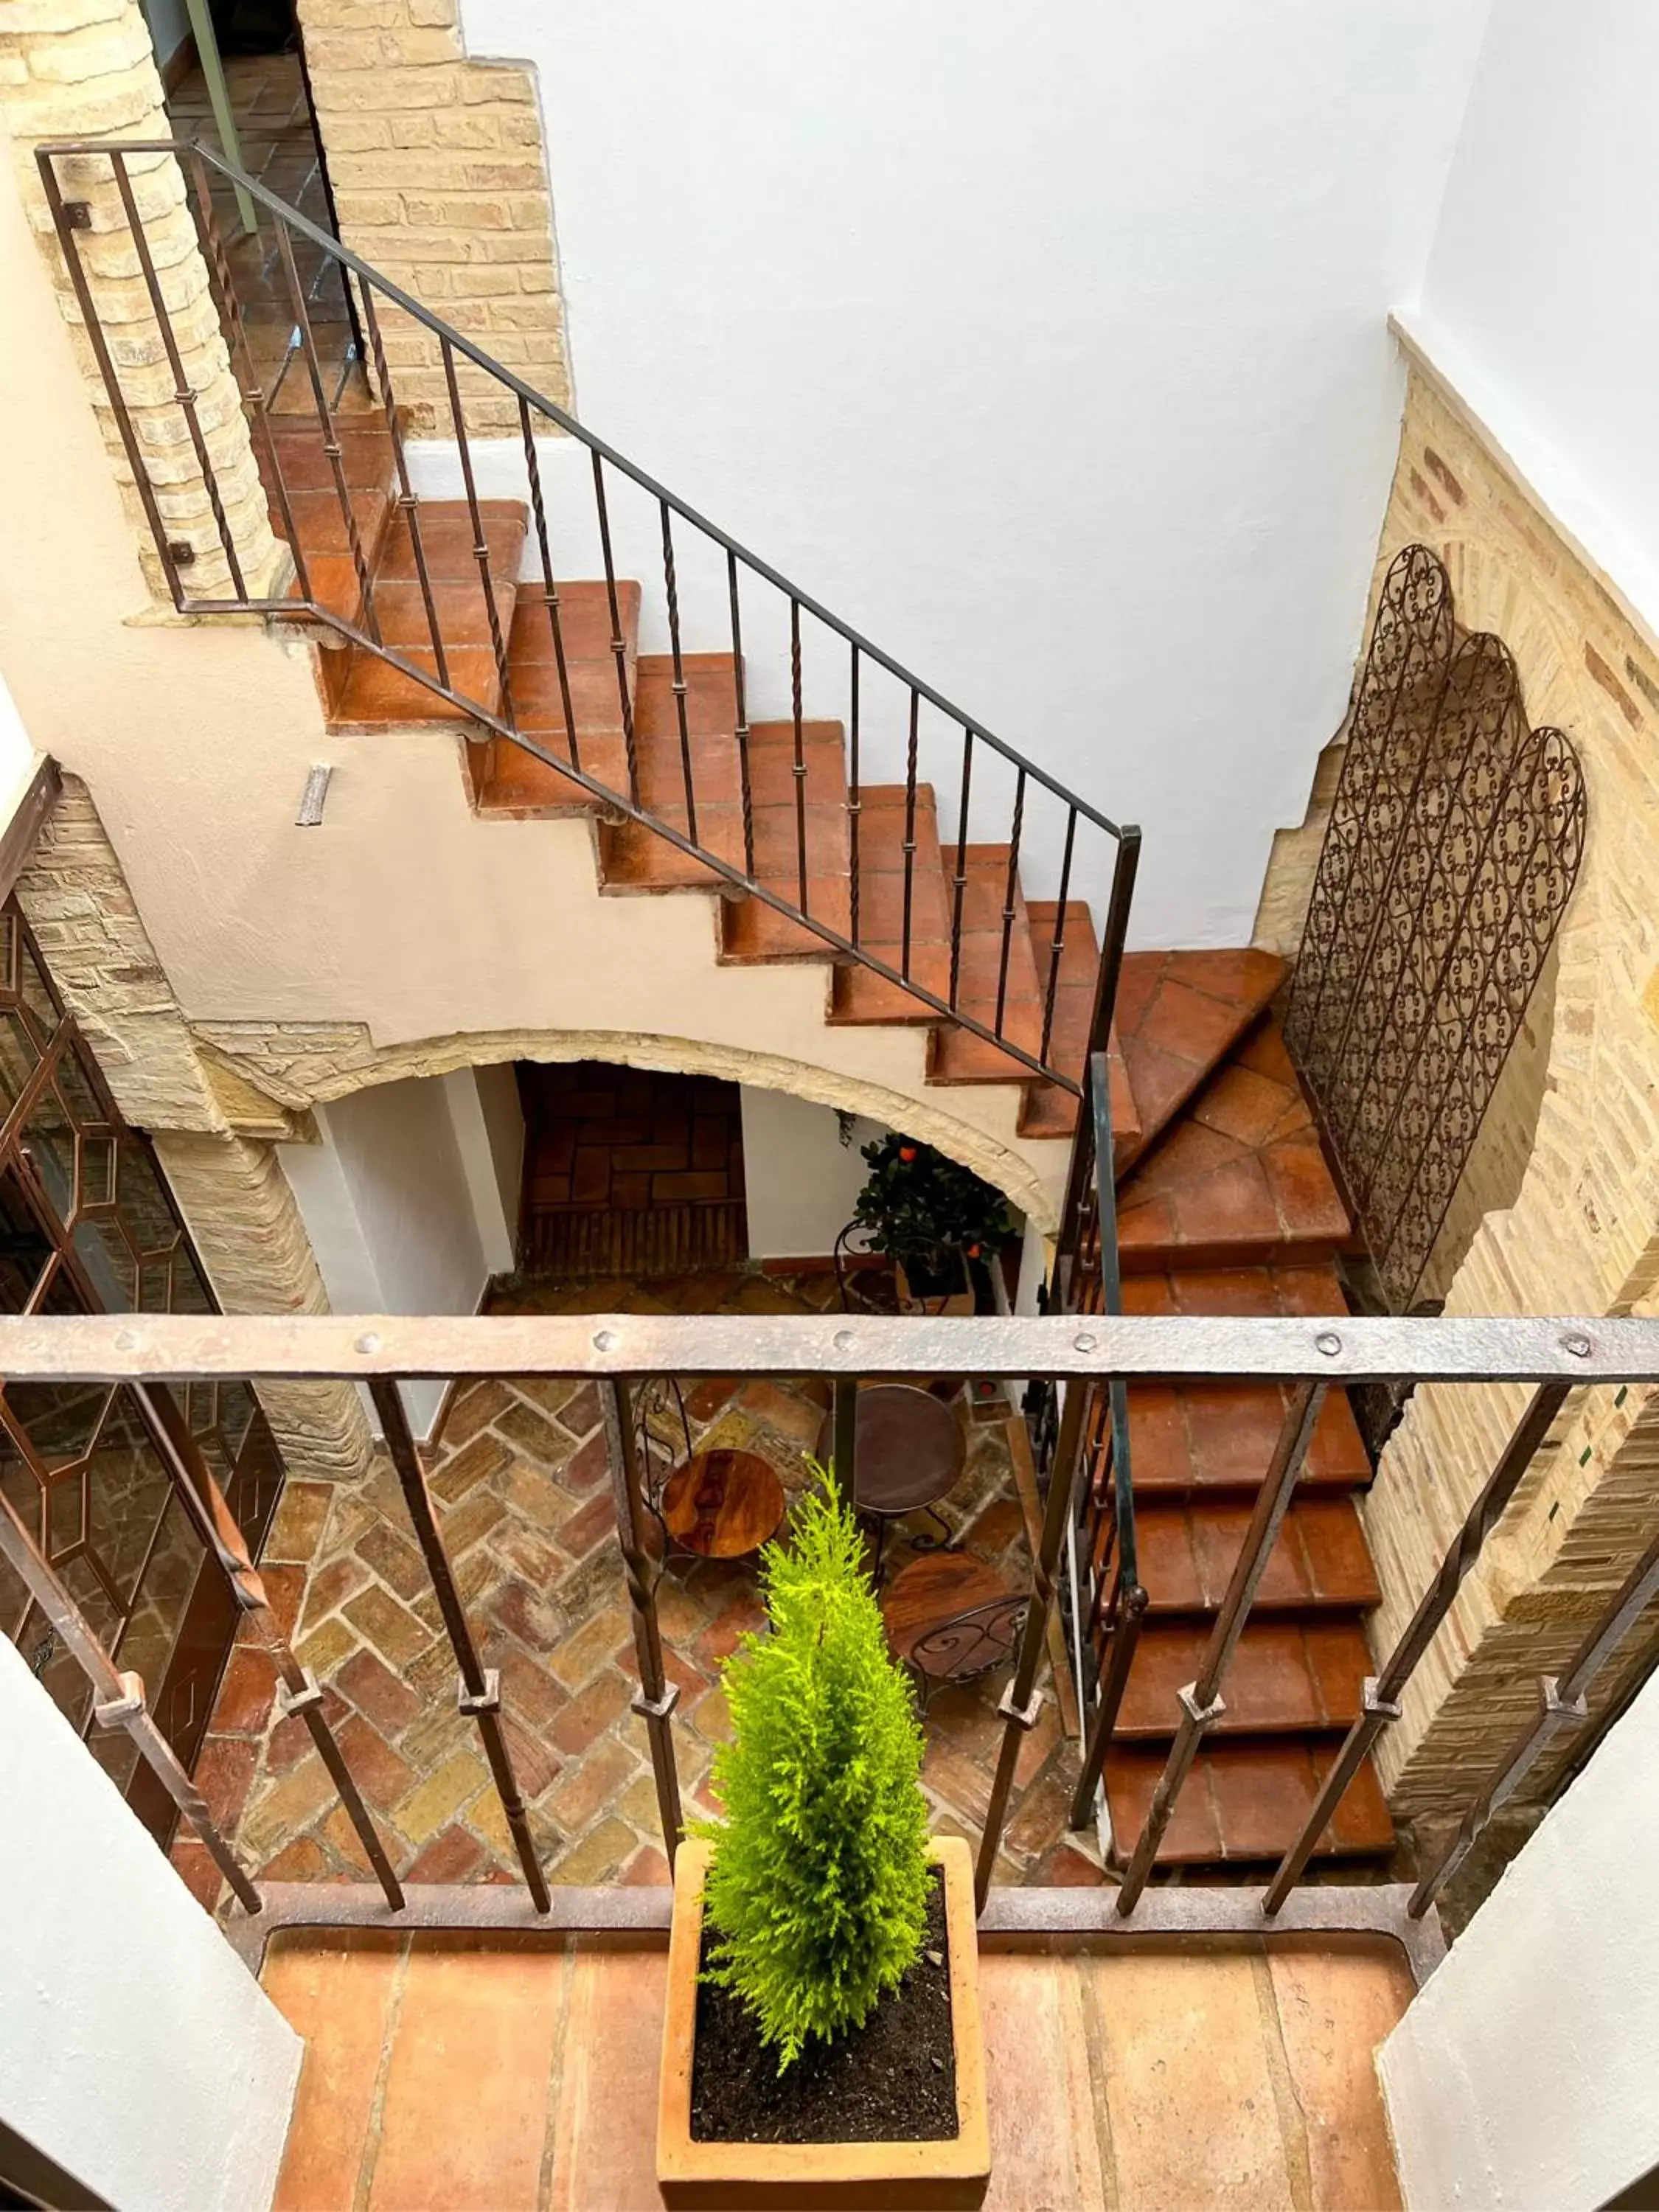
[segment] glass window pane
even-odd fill
[[[53,1085],[48,1084],[27,1118],[22,1133],[22,1147],[60,1222],[67,1224],[72,1217],[75,1189],[75,1133],[64,1106]]]
[[[21,1014],[10,1009],[0,1011],[0,1121],[9,1117],[27,1079],[40,1062],[40,1052]]]
[[[142,1254],[170,1252],[179,1234],[178,1223],[144,1148],[130,1137],[119,1145],[117,1195],[118,1212],[136,1251]]]
[[[106,1652],[112,1655],[123,1626],[123,1615],[112,1602],[84,1555],[64,1563],[56,1571]]]
[[[90,1543],[111,1583],[131,1606],[149,1541],[172,1492],[167,1471],[127,1392],[120,1391],[90,1462]]]
[[[85,1070],[79,1056],[82,1048],[73,1043],[67,1048],[58,1063],[55,1079],[72,1118],[78,1126],[107,1131],[113,1126]]]
[[[59,1563],[63,1554],[76,1547],[82,1540],[85,1501],[85,1478],[82,1470],[70,1474],[57,1476],[47,1487],[47,1507],[48,1559],[54,1564]]]
[[[110,1386],[100,1383],[12,1382],[4,1387],[4,1401],[43,1468],[51,1470],[83,1457],[90,1449],[111,1395]]]
[[[21,1006],[31,1018],[43,1042],[50,1039],[60,1024],[60,1013],[44,970],[26,942],[20,941],[17,949],[18,995]]]
[[[52,1245],[39,1224],[14,1172],[9,1170],[0,1178],[0,1311],[15,1315],[25,1310],[52,1254]]]
[[[202,1316],[214,1313],[216,1309],[196,1261],[187,1247],[181,1243],[173,1259],[170,1310],[176,1313]]]
[[[150,1565],[118,1655],[121,1667],[141,1674],[153,1700],[158,1694],[182,1617],[204,1557],[204,1550],[176,1497],[169,1500]]]
[[[137,1270],[136,1261],[117,1220],[85,1218],[77,1224],[72,1239],[75,1254],[88,1277],[101,1310],[115,1312],[136,1310]]]

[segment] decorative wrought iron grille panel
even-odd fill
[[[1529,726],[1513,660],[1499,638],[1458,629],[1447,572],[1428,547],[1410,545],[1389,566],[1353,704],[1347,748],[1316,878],[1285,1030],[1392,1311],[1410,1308],[1573,889],[1583,853],[1587,811],[1582,769],[1571,744],[1559,730]]]

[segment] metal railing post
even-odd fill
[[[1082,1420],[1087,1389],[1075,1382],[1066,1390],[1037,1552],[1033,1563],[1033,1600],[1026,1613],[1014,1674],[996,1709],[1005,1725],[975,1872],[976,1910],[983,1911],[1000,1843],[1021,1741],[1038,1717],[1042,1699],[1035,1682],[1046,1644],[1059,1558],[1071,1513],[1075,1481],[1081,1456]]]
[[[376,1376],[368,1386],[461,1677],[457,1710],[475,1718],[492,1777],[535,1909],[542,1914],[550,1911],[552,1899],[537,1856],[503,1730],[498,1674],[483,1668],[442,1540],[419,1455],[396,1379]]]
[[[1176,1804],[1204,1736],[1225,1711],[1221,1686],[1285,1518],[1327,1395],[1324,1383],[1300,1383],[1287,1409],[1270,1467],[1262,1482],[1230,1583],[1215,1620],[1197,1680],[1178,1691],[1181,1718],[1140,1836],[1115,1902],[1121,1917],[1132,1912],[1144,1889]]]
[[[208,1851],[245,1910],[254,1915],[262,1910],[262,1898],[222,1836],[187,1771],[148,1710],[144,1684],[137,1673],[118,1670],[59,1577],[44,1559],[4,1492],[0,1491],[0,1553],[18,1576],[93,1687],[94,1723],[101,1729],[121,1728]]]
[[[1540,1676],[1539,1711],[1520,1734],[1495,1774],[1468,1809],[1455,1837],[1419,1881],[1408,1902],[1407,1911],[1413,1917],[1421,1917],[1446,1883],[1455,1875],[1494,1814],[1516,1794],[1527,1777],[1558,1737],[1577,1731],[1589,1721],[1587,1690],[1633,1625],[1659,1592],[1659,1535],[1656,1535],[1560,1676]]]
[[[1510,1501],[1544,1441],[1570,1389],[1566,1382],[1547,1382],[1536,1389],[1490,1478],[1468,1511],[1458,1535],[1380,1675],[1366,1681],[1363,1710],[1343,1743],[1298,1836],[1284,1857],[1262,1897],[1262,1911],[1270,1917],[1281,1908],[1301,1875],[1343,1795],[1382,1731],[1401,1717],[1400,1693],[1452,1606],[1460,1585],[1477,1559],[1485,1540]]]
[[[665,1677],[655,1593],[662,1568],[651,1558],[629,1387],[623,1380],[604,1383],[601,1391],[611,1484],[629,1601],[641,1687],[630,1706],[646,1725],[665,1851],[672,1868],[684,1832],[672,1723],[680,1689]]]

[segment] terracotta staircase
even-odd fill
[[[1271,956],[1249,951],[1128,955],[1119,992],[1111,1072],[1126,1306],[1131,1310],[1324,1313],[1345,1310],[1333,1261],[1350,1232],[1270,1009],[1285,971]],[[467,502],[421,498],[417,513],[451,690],[512,721],[556,762],[570,759],[566,689],[582,769],[617,793],[629,789],[623,701],[633,724],[641,808],[736,867],[746,859],[738,763],[738,665],[729,652],[682,655],[696,815],[689,811],[672,658],[638,652],[641,586],[599,582],[561,585],[562,680],[542,586],[518,581],[530,515],[516,500],[481,503],[492,592],[483,589]],[[1160,1852],[1160,1863],[1193,1867],[1275,1856],[1293,1838],[1370,1668],[1361,1619],[1378,1591],[1352,1498],[1370,1472],[1345,1397],[1333,1398],[1225,1688],[1228,1713],[1201,1753]],[[599,886],[608,896],[719,891],[717,957],[721,963],[825,963],[827,1023],[925,1028],[930,1085],[1018,1084],[1019,1134],[1068,1147],[1078,1111],[1073,1095],[758,899],[381,657],[313,623],[328,724],[341,732],[441,726],[460,732],[470,799],[482,817],[583,817],[592,823]],[[1285,1397],[1275,1386],[1136,1386],[1131,1392],[1132,1454],[1148,1615],[1104,1778],[1114,1837],[1126,1851],[1138,1832],[1173,1731],[1176,1689],[1192,1678],[1277,1434]],[[313,596],[360,629],[372,608],[382,641],[436,681],[440,673],[387,430],[359,415],[339,434],[358,544],[353,550],[316,422],[277,417],[275,435]],[[1099,944],[1088,906],[1025,900],[1006,845],[976,844],[964,852],[957,1003],[994,1028],[1006,908],[1012,904],[1002,1034],[1049,1066],[1082,1069]],[[801,732],[808,908],[842,934],[851,933],[854,883],[845,735],[840,722],[808,721]],[[908,818],[905,787],[864,785],[858,818],[858,941],[899,966]],[[791,903],[800,891],[793,723],[757,722],[749,733],[755,878]],[[920,781],[914,809],[909,973],[941,997],[949,990],[956,853],[941,837],[935,791]],[[1392,1828],[1369,1765],[1348,1794],[1322,1850],[1343,1856],[1385,1852]],[[1042,1014],[1058,937],[1060,969],[1046,1054]],[[491,627],[490,597],[505,651],[505,694]]]
[[[1120,1157],[1118,1204],[1126,1311],[1206,1315],[1307,1315],[1346,1311],[1334,1261],[1351,1231],[1271,1008],[1286,971],[1279,960],[1254,951],[1128,955],[1119,994],[1117,1024],[1139,1132]],[[1371,1474],[1345,1393],[1328,1399],[1304,1474],[1223,1689],[1226,1712],[1201,1749],[1160,1849],[1158,1865],[1194,1869],[1277,1858],[1295,1838],[1373,1668],[1362,1621],[1380,1593],[1354,1498]],[[1115,1856],[1133,1850],[1174,1734],[1178,1689],[1194,1680],[1278,1436],[1290,1394],[1279,1385],[1133,1384],[1127,1395],[1140,1577],[1150,1602],[1103,1778]],[[1349,1790],[1319,1848],[1324,1857],[1382,1855],[1394,1840],[1387,1808],[1369,1762]]]
[[[565,666],[561,682],[543,585],[518,581],[531,515],[521,501],[481,501],[491,587],[484,591],[467,501],[419,499],[419,531],[446,665],[441,672],[388,430],[378,416],[346,416],[337,433],[358,544],[352,549],[319,422],[310,416],[271,418],[283,479],[313,597],[360,629],[372,613],[382,643],[446,688],[512,721],[543,751],[569,761],[567,685],[580,769],[619,794],[629,789],[623,702],[632,720],[641,809],[740,870],[746,854],[738,751],[738,666],[732,653],[682,654],[696,818],[689,811],[672,656],[638,652],[641,585],[618,581],[616,630],[605,582],[564,582],[557,593]],[[726,965],[822,961],[829,969],[828,1024],[925,1028],[930,1085],[1018,1084],[1018,1134],[1067,1146],[1076,1121],[1076,1098],[994,1042],[960,1026],[872,969],[846,958],[803,923],[738,890],[713,869],[384,659],[311,619],[329,728],[340,733],[439,727],[462,732],[470,799],[480,816],[528,819],[584,816],[593,823],[598,884],[605,896],[719,891],[718,960]],[[1044,1065],[1082,1071],[1100,948],[1088,906],[1027,903],[1014,870],[1006,981],[1000,966],[1011,858],[1006,843],[965,848],[957,1006]],[[845,733],[840,721],[807,720],[801,733],[808,911],[845,936],[852,933],[854,882]],[[906,787],[865,783],[860,792],[856,938],[877,958],[900,968],[907,829]],[[757,721],[748,732],[755,879],[794,904],[800,892],[793,722]],[[934,788],[923,781],[915,791],[908,974],[942,999],[950,995],[956,848],[941,847]],[[1137,1141],[1133,1103],[1114,1053],[1114,1114],[1121,1146]],[[1045,1051],[1044,1005],[1058,938],[1060,970]],[[505,697],[493,636],[491,601],[505,648]],[[273,528],[286,530],[267,465]]]

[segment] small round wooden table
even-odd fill
[[[662,1495],[661,1518],[672,1540],[687,1552],[713,1559],[737,1559],[757,1551],[775,1535],[785,1516],[786,1498],[781,1480],[771,1466],[757,1454],[739,1449],[719,1448],[696,1454],[672,1475]]]
[[[965,1463],[966,1436],[956,1410],[927,1390],[909,1383],[881,1383],[860,1390],[857,1400],[853,1506],[876,1522],[875,1558],[872,1571],[878,1579],[886,1522],[917,1511],[927,1511],[945,1532],[943,1540],[917,1539],[916,1549],[926,1551],[949,1539],[950,1530],[934,1508],[960,1479]],[[820,1434],[819,1457],[830,1452],[833,1439],[833,1417],[827,1417]]]

